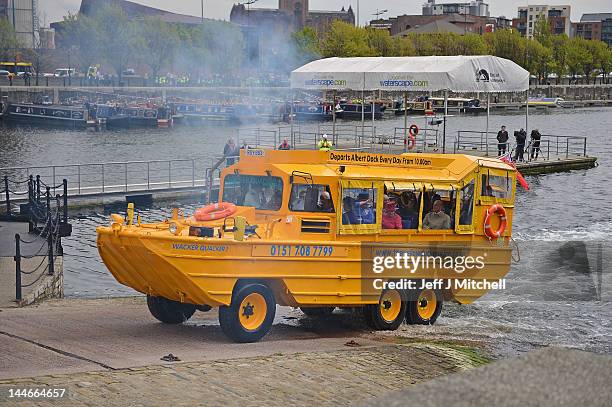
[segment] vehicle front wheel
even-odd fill
[[[271,328],[275,315],[276,305],[273,293],[265,284],[250,284],[242,287],[233,295],[230,306],[221,306],[219,309],[219,320],[222,331],[230,338],[236,342],[243,343],[257,342],[266,335]]]
[[[378,304],[367,305],[364,310],[365,321],[372,329],[379,330],[396,330],[401,324],[405,318],[406,314],[406,302],[403,300],[401,292],[397,290],[384,290],[381,295]]]
[[[412,300],[408,301],[407,306],[408,310],[406,316],[406,321],[408,324],[421,325],[433,325],[437,319],[441,312],[443,304],[442,294],[438,290],[426,289],[422,289]]]
[[[196,309],[196,305],[182,303],[161,297],[147,295],[147,301],[148,309],[155,318],[161,322],[168,324],[179,324],[188,320],[194,313]]]

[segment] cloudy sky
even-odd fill
[[[598,12],[612,12],[612,3],[608,0],[557,0],[553,1],[519,0],[488,0],[493,17],[502,15],[513,17],[517,14],[517,6],[528,4],[569,4],[572,8],[572,20],[578,21],[583,13]],[[373,14],[379,9],[389,9],[387,16],[393,16],[403,14],[421,14],[421,6],[426,0],[360,0],[360,20],[363,24],[373,18]],[[39,0],[40,11],[46,26],[51,22],[61,20],[62,16],[70,12],[77,12],[81,0]],[[179,13],[196,15],[200,16],[200,0],[133,0],[135,2]],[[204,0],[206,17],[218,19],[228,19],[232,4],[237,3],[237,0]],[[314,10],[329,9],[333,10],[352,5],[355,10],[359,0],[310,0],[310,8]],[[259,0],[255,7],[277,7],[278,0]],[[438,0],[439,3],[451,2],[456,0]]]

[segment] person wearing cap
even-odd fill
[[[327,151],[325,152],[332,150],[333,146],[332,142],[328,140],[328,136],[327,134],[323,134],[321,139],[318,144],[318,149],[321,151]]]
[[[333,203],[329,192],[325,191],[324,191],[320,194],[318,206],[320,212],[333,212]]]
[[[360,224],[375,224],[375,216],[372,201],[370,198],[369,193],[365,191],[363,191],[358,194],[356,205],[355,203],[357,217]]]
[[[385,196],[383,208],[382,221],[382,229],[402,229],[402,219],[400,215],[396,213],[396,202]]]

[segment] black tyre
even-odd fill
[[[147,295],[147,303],[149,310],[154,317],[161,322],[168,324],[179,324],[188,320],[194,313],[196,309],[196,305],[182,303],[164,298]]]
[[[367,305],[364,309],[364,315],[366,323],[374,330],[396,330],[404,320],[406,316],[406,303],[401,292],[397,290],[385,290],[382,293],[378,304]]]
[[[301,307],[300,310],[307,316],[312,318],[316,318],[325,317],[331,315],[335,309],[335,307]]]
[[[236,342],[243,343],[257,342],[266,335],[271,328],[275,315],[276,304],[272,291],[264,284],[255,283],[241,286],[234,292],[230,306],[223,306],[219,308],[219,320],[222,331],[230,338]]]
[[[443,298],[441,292],[437,290],[428,289],[424,289],[412,294],[411,292],[410,299],[407,303],[406,321],[408,324],[425,325],[433,325],[442,311],[443,303]]]

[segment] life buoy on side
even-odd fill
[[[225,218],[234,214],[237,209],[235,204],[226,202],[219,202],[221,203],[216,203],[205,206],[196,210],[194,214],[195,221],[207,221]]]
[[[500,204],[494,204],[487,210],[484,222],[484,229],[486,236],[492,239],[496,239],[500,237],[504,232],[506,228],[507,224],[506,209]],[[500,224],[497,230],[493,231],[491,227],[491,219],[494,214],[498,214],[500,218]]]
[[[407,138],[404,139],[404,145],[407,146],[408,150],[412,150],[415,147],[416,143],[416,138],[411,134],[409,134]],[[408,141],[409,139],[409,143]]]
[[[417,125],[416,124],[412,124],[409,128],[409,133],[411,136],[416,137],[419,133],[419,129]]]

